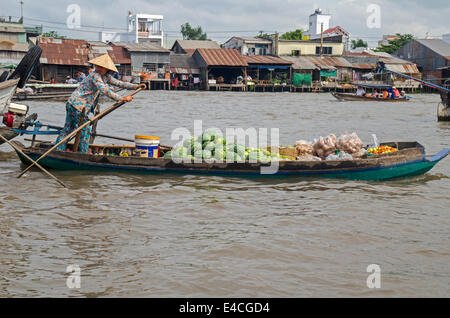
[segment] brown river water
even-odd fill
[[[188,175],[145,175],[110,172],[53,172],[72,189],[66,191],[35,169],[20,179],[15,178],[23,168],[9,146],[1,145],[0,153],[0,297],[356,297],[450,297],[450,158],[447,158],[426,175],[407,179],[383,182],[344,181],[321,179],[241,178]],[[133,102],[114,112],[99,123],[99,133],[133,138],[135,133],[161,136],[163,144],[174,145],[169,136],[175,128],[185,127],[192,131],[194,120],[203,120],[203,127],[280,128],[280,144],[291,144],[300,139],[309,140],[332,133],[356,132],[367,144],[375,133],[380,141],[419,141],[425,146],[428,154],[433,154],[450,145],[450,123],[437,123],[436,110],[440,95],[414,95],[411,103],[336,102],[330,94],[175,92],[152,91],[140,93]],[[32,112],[37,112],[43,122],[62,126],[65,114],[65,103],[28,102]],[[66,267],[75,264],[81,269],[81,289],[68,289]],[[381,270],[381,289],[370,289],[367,285],[369,264],[378,264]]]

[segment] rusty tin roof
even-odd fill
[[[284,65],[291,65],[294,63],[276,56],[269,56],[255,55],[253,56],[243,56],[244,60],[249,64],[259,64]]]
[[[238,51],[234,49],[197,49],[197,51],[208,66],[228,66],[239,67],[239,66],[243,67],[248,65],[244,58],[240,55]]]
[[[88,64],[90,49],[89,42],[82,40],[66,39],[44,38],[39,38],[38,41],[39,46],[43,49],[40,60],[42,64],[70,65],[83,66],[87,66]]]

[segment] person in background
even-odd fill
[[[361,87],[358,87],[356,94],[358,96],[365,96],[366,94],[365,90]]]
[[[406,93],[403,89],[400,93],[400,97],[402,98],[406,98]]]
[[[374,89],[373,93],[373,97],[376,98],[378,98],[379,93],[378,93],[377,89]]]
[[[129,102],[133,100],[132,96],[121,97],[110,89],[107,83],[126,89],[134,90],[138,88],[145,88],[145,84],[138,85],[120,81],[116,79],[112,76],[111,72],[118,72],[113,62],[107,53],[88,62],[95,65],[95,70],[91,72],[73,93],[66,104],[66,118],[64,128],[60,131],[56,144],[62,140],[79,126],[80,122],[85,123],[88,121],[87,117],[84,112],[95,111],[95,101],[98,95],[102,94],[107,96],[116,101]],[[89,149],[89,143],[91,131],[91,127],[87,125],[81,132],[80,145],[78,151],[82,153],[88,153]],[[68,143],[64,143],[56,148],[60,151],[65,151]]]
[[[77,74],[77,79],[76,79],[78,83],[79,83],[83,82],[86,77],[87,76],[83,73],[85,72],[78,71]]]
[[[174,88],[178,87],[179,81],[178,83],[178,78],[176,75],[173,80],[172,78],[172,87]]]
[[[393,87],[390,87],[388,90],[390,100],[391,99],[395,99],[395,95],[394,92]]]
[[[53,76],[50,80],[50,84],[56,84],[56,81],[54,77]]]
[[[70,77],[72,76],[67,76],[66,79],[66,84],[75,84],[79,83],[74,79]]]
[[[393,87],[393,91],[394,99],[398,98],[400,97],[400,93],[398,89],[395,87]]]
[[[389,95],[388,91],[384,90],[382,92],[382,97],[383,99],[387,99],[389,96]]]

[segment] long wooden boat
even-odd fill
[[[383,154],[356,160],[328,161],[280,161],[278,171],[272,176],[285,177],[315,177],[338,178],[353,180],[383,180],[421,175],[427,172],[448,155],[450,149],[446,149],[431,157],[427,157],[423,146],[416,142],[394,142],[383,144],[399,149],[399,152]],[[176,163],[170,159],[154,159],[131,156],[126,157],[116,156],[96,155],[56,151],[40,161],[41,165],[50,169],[69,170],[107,170],[140,173],[172,173],[218,175],[241,176],[261,176],[266,177],[270,175],[261,175],[261,167],[269,167],[272,163],[252,163],[248,162],[222,163]],[[23,152],[35,160],[47,151],[51,144],[38,144],[34,147],[25,147],[17,141],[13,141]],[[20,160],[28,165],[27,159],[18,153]],[[130,145],[118,147],[133,147]]]
[[[39,93],[33,94],[17,93],[12,99],[12,101],[46,101],[61,102],[65,102],[71,97],[72,93],[63,93],[59,94],[47,93]]]
[[[341,93],[333,92],[332,95],[337,99],[341,101],[362,101],[383,102],[395,102],[393,103],[402,102],[406,102],[410,100],[409,98],[404,98],[388,99],[371,97],[359,96],[349,93]]]

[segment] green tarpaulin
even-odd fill
[[[336,70],[332,71],[321,70],[320,72],[320,76],[323,77],[337,77],[337,72]]]
[[[298,87],[305,86],[310,86],[311,84],[312,78],[311,74],[295,73],[293,73],[293,85]]]

